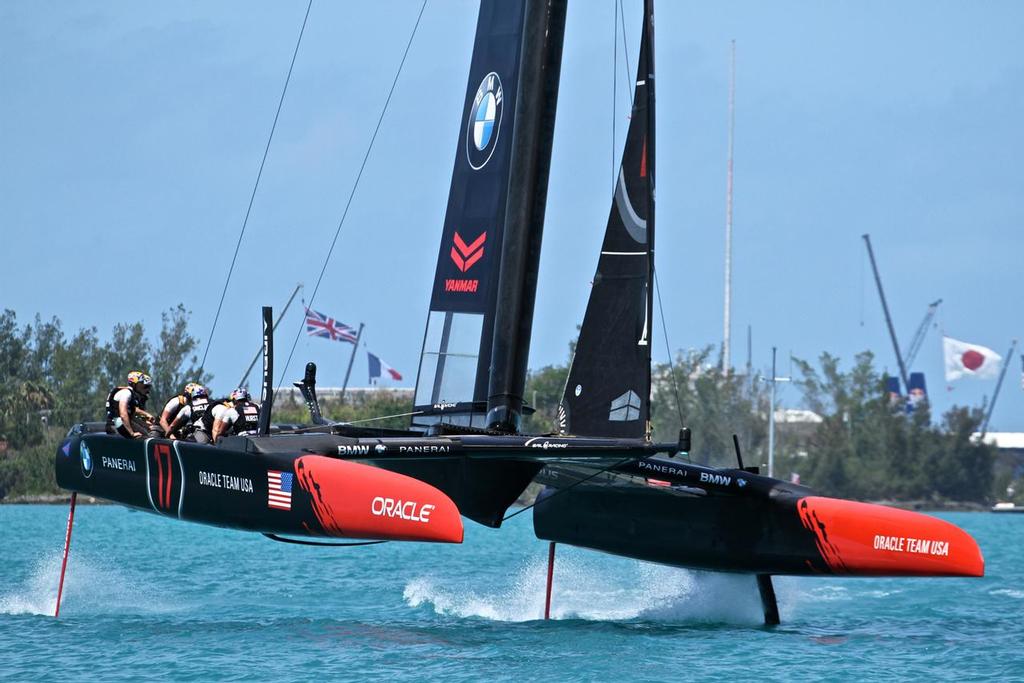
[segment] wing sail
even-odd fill
[[[654,95],[653,18],[651,3],[647,1],[631,119],[598,265],[565,392],[559,411],[560,429],[567,434],[629,438],[645,437],[649,432],[650,350],[654,240]]]
[[[515,108],[518,88],[524,3],[483,0],[480,9],[460,132],[415,393],[415,410],[425,413],[414,420],[414,426],[426,427],[437,421],[448,421],[465,426],[484,427],[500,254],[506,219],[506,204]]]

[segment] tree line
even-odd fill
[[[971,439],[983,420],[982,408],[954,406],[934,424],[927,402],[908,413],[903,402],[892,403],[885,389],[885,375],[875,366],[872,352],[861,352],[848,369],[843,369],[839,358],[824,352],[814,363],[794,358],[795,382],[809,421],[794,423],[776,419],[775,477],[785,479],[795,478],[825,495],[864,500],[991,503],[1010,483],[1010,473],[996,474],[994,448]],[[671,363],[656,364],[652,371],[652,437],[658,441],[676,441],[681,426],[692,429],[691,461],[718,467],[736,467],[737,461],[732,435],[737,435],[745,465],[758,465],[765,474],[768,452],[769,383],[757,374],[725,373],[713,359],[711,346],[677,354]],[[568,373],[568,363],[530,372],[526,400],[533,401],[537,410],[528,420],[527,429],[538,432],[555,430],[556,413]]]
[[[824,352],[814,363],[794,358],[796,387],[803,405],[821,420],[801,423],[776,422],[775,476],[785,479],[793,475],[821,493],[855,499],[990,502],[1009,482],[995,473],[993,449],[970,439],[984,418],[980,408],[952,407],[935,424],[926,403],[910,414],[890,401],[871,352],[863,352],[844,370],[839,358]],[[58,319],[36,319],[20,328],[13,310],[0,314],[0,440],[8,449],[0,455],[0,500],[6,495],[54,492],[53,455],[71,424],[103,419],[105,395],[133,369],[144,369],[154,377],[150,412],[155,412],[188,381],[208,382],[213,378],[200,370],[196,353],[199,341],[188,332],[189,314],[181,304],[163,313],[160,331],[151,340],[141,322],[116,324],[104,342],[94,327],[67,334]],[[768,447],[769,385],[758,376],[722,371],[710,347],[678,353],[671,362],[652,367],[652,427],[655,440],[675,441],[683,424],[693,431],[692,461],[713,466],[736,466],[733,433],[738,437],[745,464],[765,465]],[[321,407],[328,418],[350,422],[397,416],[366,423],[370,427],[407,428],[410,399],[384,390],[341,401],[324,400]],[[555,432],[557,406],[568,374],[568,361],[529,372],[525,400],[536,409],[524,422],[524,431],[535,433]],[[308,422],[304,405],[277,402],[274,415],[275,422]]]
[[[124,383],[128,372],[142,369],[154,378],[148,412],[159,412],[165,400],[179,392],[185,381],[208,382],[211,376],[200,371],[196,351],[199,343],[188,331],[189,314],[182,304],[162,313],[162,326],[155,339],[150,339],[142,322],[115,324],[107,340],[101,341],[96,327],[84,328],[73,334],[66,333],[59,319],[43,320],[39,315],[31,322],[20,328],[14,311],[6,310],[0,315],[0,442],[7,450],[0,454],[0,500],[6,495],[56,492],[53,470],[53,454],[71,425],[79,422],[105,419],[105,400],[111,388]]]

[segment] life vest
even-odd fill
[[[196,428],[204,431],[212,436],[214,419],[213,414],[213,407],[220,405],[224,405],[230,408],[232,403],[224,398],[220,400],[210,401],[200,417]]]
[[[258,432],[260,406],[254,402],[242,400],[234,403],[233,409],[237,412],[239,417],[231,426],[230,433],[234,435],[245,434],[254,434]]]
[[[111,427],[120,416],[118,402],[114,400],[114,396],[120,391],[126,389],[130,390],[130,396],[128,404],[128,413],[130,418],[134,416],[135,410],[142,405],[141,396],[130,386],[115,386],[108,394],[105,404],[107,425]]]
[[[212,430],[206,426],[206,418],[213,405],[208,397],[194,398],[189,400],[190,410],[191,411],[188,424],[188,431],[191,432],[200,429],[208,433]]]

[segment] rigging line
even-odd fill
[[[383,420],[393,418],[419,415],[424,413],[424,411],[415,411],[389,415],[368,418],[346,422],[344,424],[350,425]]]
[[[612,139],[611,152],[612,189],[613,195],[615,191],[617,181],[616,156],[616,129],[617,107],[616,97],[617,83],[617,52],[618,18],[621,4],[621,0],[613,0],[615,15],[613,22],[613,39],[612,44],[613,62],[612,112],[611,123]]]
[[[219,319],[226,294],[244,235],[260,182],[262,174],[288,87],[313,1],[309,0],[304,18],[296,44],[283,88],[254,185],[236,244],[233,256],[224,285],[212,327],[208,339],[200,367],[200,374],[202,373]]]
[[[390,89],[378,119],[344,209],[309,302],[309,307],[313,306],[317,292],[324,276],[359,184],[396,87],[428,0],[423,0],[421,7]],[[298,328],[286,362],[279,381],[279,386],[283,384],[299,338],[305,323],[304,317]]]
[[[630,457],[601,469],[586,477],[564,488],[558,490],[544,500],[547,500],[570,490],[575,487],[605,473],[639,459],[635,457]],[[534,507],[538,502],[536,499],[535,502],[523,507],[519,510],[502,518],[501,522],[506,521]]]
[[[675,396],[680,428],[684,427],[678,384],[672,356],[672,350],[669,341],[660,291],[660,284],[655,270],[655,289],[658,301],[661,320],[668,355],[670,371]]]
[[[628,46],[626,34],[626,29],[624,21],[625,12],[621,9],[622,5],[622,0],[617,0],[620,8],[619,14],[622,28],[623,49],[626,74],[626,79],[624,82],[631,107],[634,103],[634,88],[629,87],[629,75],[631,72],[629,67]],[[650,76],[646,74],[645,78]]]

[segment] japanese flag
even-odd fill
[[[948,383],[963,377],[972,377],[982,379],[988,379],[997,377],[1002,359],[995,351],[986,347],[968,343],[948,337],[943,337],[943,341],[945,365],[945,378]]]

